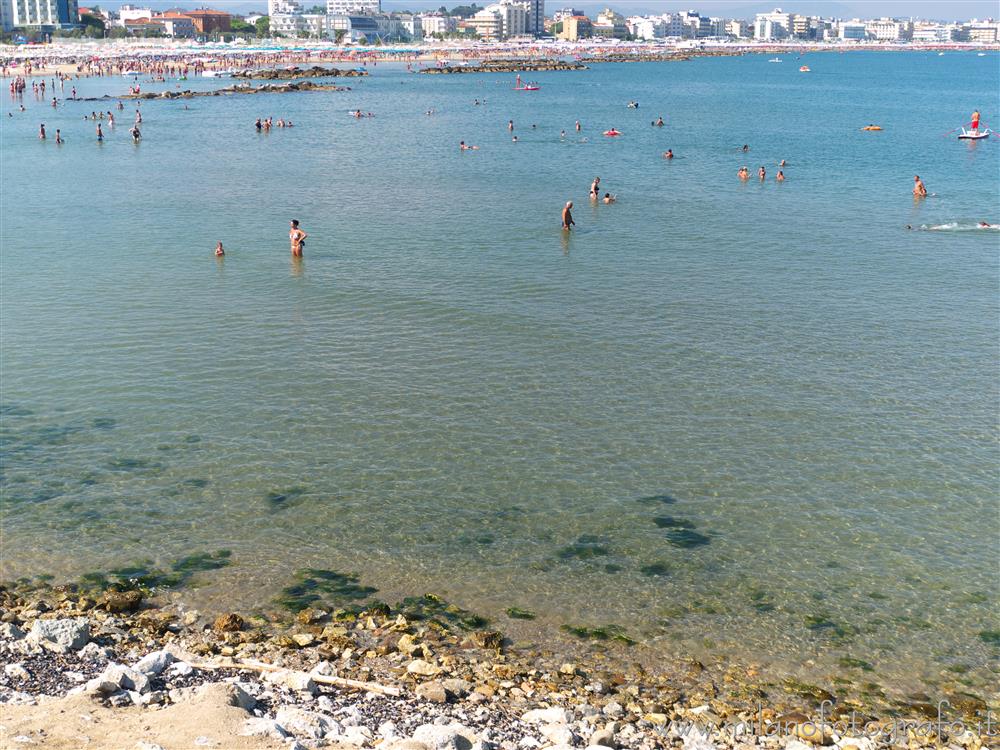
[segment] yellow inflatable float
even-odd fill
[[[863,131],[881,131],[883,130],[881,126],[873,125],[869,125],[860,129]]]

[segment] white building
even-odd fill
[[[17,27],[50,26],[56,27],[75,26],[78,22],[78,4],[76,0],[4,0],[4,24],[10,23],[10,28]]]
[[[914,42],[943,42],[951,40],[951,30],[949,26],[935,23],[919,23],[914,25],[913,34],[912,38]]]
[[[747,38],[751,36],[753,32],[753,27],[747,21],[734,19],[726,22],[725,27],[726,35],[737,38]]]
[[[301,13],[303,9],[301,3],[296,0],[268,0],[268,16],[273,17],[276,15],[289,15]]]
[[[629,19],[628,26],[630,33],[638,39],[645,40],[649,40],[658,39],[666,37],[666,26],[661,18],[651,17],[634,17]]]
[[[567,7],[558,10],[553,13],[552,19],[555,24],[565,18],[584,15],[582,11],[574,8]]]
[[[844,40],[858,41],[866,39],[866,24],[858,19],[841,22],[839,26],[839,39]]]
[[[256,25],[257,21],[268,16],[258,13],[254,13],[245,17],[245,22],[251,25]]]
[[[756,39],[765,41],[785,39],[792,34],[793,20],[793,14],[783,12],[780,8],[776,8],[770,13],[760,13],[755,16],[754,35]]]
[[[497,4],[479,11],[465,20],[467,28],[472,28],[481,39],[488,40],[498,40],[503,38],[504,26],[504,21]]]
[[[342,36],[342,41],[346,43],[356,43],[363,40],[369,43],[381,38],[382,32],[375,17],[368,15],[357,15],[353,16],[339,15],[329,15],[328,20],[328,35],[335,40],[339,32]]]
[[[865,25],[867,36],[872,39],[895,42],[909,39],[912,35],[913,26],[911,22],[898,21],[888,18],[868,20]]]
[[[272,36],[281,36],[296,37],[302,29],[301,13],[271,13],[269,17],[270,25],[270,32]]]
[[[419,39],[423,37],[423,31],[421,17],[417,15],[407,14],[397,16],[405,34],[411,39]]]
[[[381,13],[381,9],[380,0],[327,0],[327,15],[333,15],[356,16],[369,15],[376,15]]]
[[[990,20],[986,21],[973,20],[969,25],[968,30],[969,41],[983,43],[995,43],[1000,37],[1000,24]]]
[[[436,34],[444,35],[455,31],[457,27],[457,23],[454,17],[435,14],[426,14],[419,17],[424,36],[430,36]]]
[[[127,22],[145,20],[150,20],[153,16],[153,11],[149,8],[142,8],[132,5],[122,5],[118,12],[118,25],[124,26]]]

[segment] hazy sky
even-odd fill
[[[562,7],[574,7],[590,13],[609,7],[625,14],[656,13],[692,9],[706,15],[741,18],[752,18],[755,13],[769,11],[779,6],[786,11],[804,14],[840,17],[868,17],[889,16],[949,20],[966,20],[972,18],[1000,17],[1000,2],[996,0],[769,0],[692,0],[678,2],[664,0],[546,0],[547,14]],[[266,11],[266,0],[132,0],[133,4],[157,8],[174,7],[212,7],[233,12]],[[413,10],[436,9],[443,4],[450,8],[460,4],[471,4],[471,0],[381,0],[385,11],[408,9]],[[117,8],[123,2],[92,0],[103,7]],[[491,0],[477,0],[479,5],[487,5]],[[315,4],[325,5],[325,0],[315,0]],[[308,7],[313,0],[302,0]]]

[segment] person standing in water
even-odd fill
[[[785,177],[782,170],[779,169],[776,176],[776,181],[781,182],[785,181]]]
[[[103,142],[104,136],[101,123],[98,121],[96,128],[96,133],[98,142]]]
[[[225,255],[223,244],[220,240],[215,249],[214,253],[216,257],[221,257]]]
[[[927,197],[928,192],[924,184],[918,175],[914,175],[914,179],[913,196],[919,198]]]
[[[579,120],[578,119],[575,123],[575,128],[576,132],[581,132],[581,125]]]
[[[562,229],[565,231],[570,231],[571,227],[575,225],[572,215],[571,210],[573,207],[573,201],[568,201],[565,205],[561,215],[562,225]]]
[[[600,182],[600,177],[598,176],[594,178],[594,180],[590,188],[590,197],[595,200],[599,198]]]
[[[45,126],[44,124],[40,124],[39,130],[39,134],[38,136],[40,140],[46,140],[46,135]]]
[[[668,149],[663,155],[664,158],[669,160],[674,158],[674,153],[673,155],[672,149]]]
[[[291,220],[289,236],[291,248],[291,253],[293,257],[302,257],[305,239],[309,236],[303,230],[299,228],[299,220]]]
[[[514,125],[513,120],[509,120],[508,125],[507,127],[510,132],[513,132],[514,128]]]

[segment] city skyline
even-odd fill
[[[575,2],[546,0],[546,15],[563,7],[573,7],[592,15],[607,7],[626,15],[647,15],[689,10],[695,10],[710,16],[752,19],[757,13],[768,12],[776,8],[803,15],[850,18],[894,17],[949,21],[994,17],[999,15],[997,3],[992,0],[955,0],[949,3],[938,0],[795,0],[788,2],[780,0],[693,0],[689,2],[669,0],[579,0]],[[437,10],[443,5],[450,8],[460,5],[471,4],[472,0],[382,0],[383,12],[408,10],[419,11]],[[267,0],[198,0],[197,7],[210,7],[233,13],[267,13]],[[158,11],[185,5],[174,0],[151,0],[138,4]],[[117,9],[128,2],[98,2],[94,3],[106,9]],[[489,4],[489,0],[477,0],[480,7]],[[317,0],[316,5],[326,5],[325,0]]]

